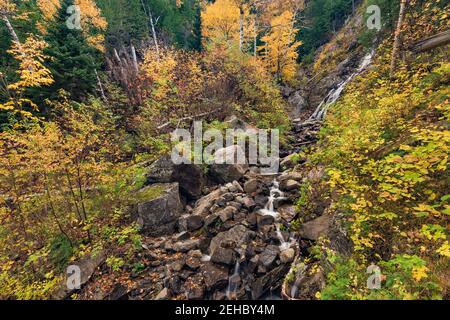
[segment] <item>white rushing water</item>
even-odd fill
[[[226,297],[230,300],[234,300],[236,299],[237,291],[240,281],[240,263],[238,258],[235,266],[233,275],[229,278],[228,285],[226,291]]]
[[[356,76],[365,70],[370,64],[374,54],[374,50],[365,55],[361,61],[357,71],[352,74],[344,81],[339,84],[337,88],[331,90],[323,101],[319,105],[311,116],[307,121],[322,120],[325,118],[330,106],[334,104],[340,97],[347,84]]]
[[[277,180],[273,180],[273,185],[270,191],[270,195],[267,203],[264,209],[260,210],[261,215],[271,216],[275,218],[276,232],[277,236],[280,241],[280,250],[283,251],[288,249],[292,247],[295,243],[295,238],[290,242],[286,241],[283,236],[281,230],[281,223],[278,222],[280,218],[278,212],[274,208],[274,204],[275,200],[281,200],[286,199],[283,192],[279,188],[279,183]]]

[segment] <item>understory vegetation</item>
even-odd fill
[[[333,267],[329,270],[326,288],[317,295],[323,299],[439,299],[448,297],[450,252],[448,228],[450,209],[450,178],[449,167],[450,135],[449,120],[450,112],[449,95],[450,65],[448,61],[448,51],[438,49],[435,53],[406,57],[392,79],[390,74],[391,38],[387,37],[378,48],[376,57],[370,70],[352,82],[341,99],[332,108],[321,134],[321,141],[312,157],[312,162],[324,166],[328,177],[322,182],[330,191],[333,211],[344,216],[345,227],[354,247],[349,257],[325,248],[322,258],[329,260]],[[427,36],[429,31],[448,29],[448,21],[440,18],[441,10],[427,2],[413,1],[406,18],[415,23],[404,27],[403,37],[406,44]],[[380,290],[370,290],[367,285],[369,265],[379,266],[382,280]],[[317,246],[324,248],[328,247],[325,241]]]

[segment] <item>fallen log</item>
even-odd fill
[[[211,111],[195,115],[193,115],[185,117],[178,119],[174,120],[178,123],[177,127],[182,121],[193,120],[202,117],[207,117],[205,116],[211,115],[221,110],[222,110],[222,108],[218,108]],[[169,122],[164,123],[157,127],[158,130],[161,130],[173,124],[173,121],[167,121]]]
[[[444,46],[450,43],[450,29],[443,32],[439,33],[435,35],[421,40],[411,45],[408,49],[415,54],[423,52],[439,47]]]

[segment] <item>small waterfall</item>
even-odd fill
[[[356,72],[352,74],[344,81],[339,84],[337,88],[331,90],[323,101],[319,105],[311,116],[307,121],[323,120],[325,118],[328,111],[329,107],[335,103],[340,97],[347,84],[356,76],[365,70],[370,64],[374,54],[373,49],[371,52],[365,55],[361,61],[359,66]]]
[[[274,210],[274,202],[277,198],[279,200],[284,199],[284,193],[279,189],[279,185],[278,181],[274,180],[273,183],[273,187],[271,188],[269,198],[267,204],[266,204],[264,209],[260,210],[261,215],[268,215],[274,217],[276,221],[279,217],[278,214],[279,213]]]
[[[229,300],[236,300],[237,291],[239,284],[241,280],[240,275],[240,265],[239,258],[236,263],[233,275],[229,278],[228,285],[226,292],[226,295]]]
[[[204,262],[209,262],[211,260],[211,256],[209,255],[204,255],[201,257],[201,261]]]
[[[260,214],[274,217],[276,224],[276,232],[277,236],[280,241],[280,250],[283,251],[292,247],[295,243],[295,238],[290,242],[286,242],[281,232],[281,223],[277,222],[279,220],[279,216],[278,212],[274,210],[274,202],[277,198],[277,200],[285,199],[284,194],[279,188],[279,182],[276,180],[273,181],[273,186],[270,191],[270,195],[267,203],[264,209],[260,210]]]

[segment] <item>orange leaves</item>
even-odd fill
[[[75,0],[74,3],[79,6],[80,10],[81,18],[81,26],[85,35],[87,41],[90,45],[103,52],[105,51],[104,44],[104,37],[103,33],[107,27],[107,22],[105,18],[101,15],[101,12],[93,0]]]
[[[46,20],[52,20],[59,9],[60,9],[61,5],[60,0],[37,0],[37,3],[43,15]]]

